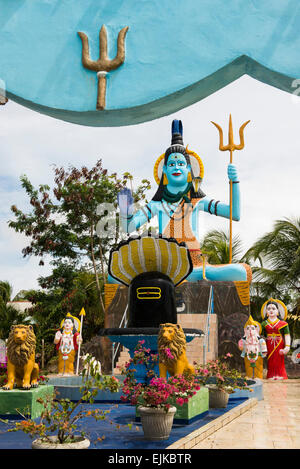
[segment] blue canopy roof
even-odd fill
[[[0,53],[1,61],[0,86],[6,89],[7,97],[34,110],[62,120],[90,126],[112,126],[129,125],[147,121],[172,113],[204,98],[245,74],[263,82],[294,94],[297,89],[294,80],[300,77],[300,5],[298,1],[222,0],[109,0],[0,0]],[[107,28],[109,58],[116,56],[118,32],[125,26],[129,27],[125,40],[126,57],[123,65],[107,74],[106,107],[104,111],[96,110],[97,90],[97,74],[83,67],[81,60],[82,45],[78,32],[83,31],[89,39],[91,59],[97,60],[99,56],[99,32],[103,23]]]

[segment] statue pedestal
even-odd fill
[[[159,328],[140,328],[107,328],[99,331],[99,335],[106,336],[114,343],[121,343],[129,352],[131,358],[133,358],[136,346],[138,345],[139,341],[143,341],[143,346],[150,349],[150,354],[158,354],[158,338]],[[198,337],[199,338],[203,337],[203,331],[199,329],[186,328],[184,331],[187,344]],[[135,377],[138,383],[143,383],[147,382],[147,370],[145,366],[136,364],[134,367],[137,371]],[[159,375],[158,363],[153,370]]]
[[[230,352],[233,356],[230,363],[233,367],[244,371],[244,360],[240,357],[241,353],[237,345],[239,340],[244,334],[244,325],[249,316],[250,298],[250,286],[248,281],[214,281],[202,280],[195,282],[185,281],[175,288],[177,311],[177,321],[184,329],[193,328],[201,329],[206,334],[207,316],[210,288],[213,287],[213,313],[210,318],[209,336],[207,340],[206,360],[213,360]],[[128,287],[116,284],[105,284],[106,310],[106,323],[108,328],[118,328],[122,320],[128,301]],[[193,342],[187,344],[187,357],[190,362],[196,361],[202,363],[204,340],[196,337]],[[110,361],[107,367],[108,374],[112,366]],[[122,344],[127,348],[126,344]]]
[[[73,402],[77,402],[81,398],[82,394],[80,390],[83,384],[82,375],[76,376],[77,375],[69,376],[62,376],[54,375],[49,378],[49,382],[55,389],[58,393],[57,399],[69,399]],[[98,390],[98,392],[94,399],[94,403],[119,403],[122,392],[111,392],[108,390]],[[122,382],[124,378],[123,376],[117,376],[118,380]]]
[[[174,419],[174,424],[182,424],[187,425],[192,423],[196,420],[204,417],[208,413],[209,409],[209,390],[205,387],[201,387],[201,389],[192,397],[186,403],[181,406],[174,402],[170,403],[177,408]],[[140,417],[139,412],[137,407],[136,412],[136,421],[140,421]]]
[[[36,400],[39,399],[45,399],[49,396],[54,394],[54,386],[50,385],[41,385],[37,388],[33,388],[29,390],[16,389],[10,390],[6,390],[0,389],[0,415],[4,418],[15,417],[19,418],[21,417],[17,410],[25,416],[29,416],[31,419],[35,419],[39,417],[44,409],[43,405]]]

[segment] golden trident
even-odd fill
[[[124,63],[125,59],[125,37],[129,27],[125,27],[119,32],[117,42],[117,53],[115,58],[111,60],[108,59],[107,46],[107,32],[104,24],[101,28],[99,35],[99,59],[95,61],[91,60],[89,52],[89,45],[88,38],[84,32],[77,32],[82,42],[82,63],[84,67],[93,71],[97,72],[98,82],[97,109],[101,110],[105,109],[106,99],[106,76],[109,71],[114,70]]]
[[[219,150],[224,151],[230,151],[230,165],[233,160],[233,150],[242,150],[244,147],[244,129],[250,120],[246,121],[240,128],[239,130],[240,144],[236,145],[234,142],[232,122],[231,114],[230,113],[229,120],[228,141],[228,145],[225,146],[223,143],[223,131],[221,127],[215,122],[211,121],[217,128],[219,132],[220,139]],[[229,244],[229,263],[233,262],[232,261],[232,186],[232,180],[230,180],[230,230],[229,237],[230,235]]]

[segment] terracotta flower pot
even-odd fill
[[[212,408],[226,408],[228,403],[229,395],[227,392],[218,389],[210,388],[209,386],[209,407]]]
[[[89,440],[85,438],[79,437],[73,442],[66,443],[62,443],[62,444],[58,442],[57,436],[51,436],[48,438],[52,441],[51,442],[43,440],[44,439],[37,439],[32,442],[32,449],[56,449],[54,450],[61,449],[86,449],[90,446],[90,442]]]
[[[162,409],[140,406],[139,411],[141,419],[142,426],[144,433],[145,439],[155,441],[164,440],[168,439],[172,428],[174,416],[177,409],[173,406],[171,406],[167,413]]]

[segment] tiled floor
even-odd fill
[[[300,449],[300,379],[290,380],[284,381],[264,381],[264,400],[259,401],[258,404],[210,436],[206,438],[192,448],[195,449]]]

